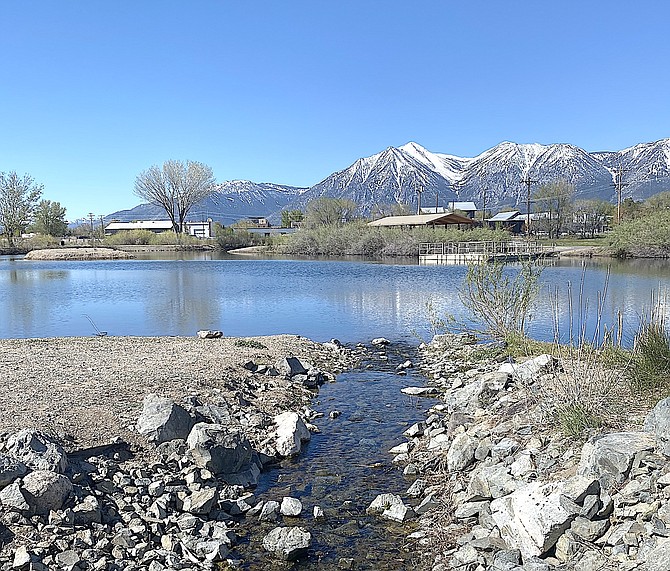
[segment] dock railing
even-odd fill
[[[419,256],[440,255],[467,255],[478,254],[484,256],[531,256],[546,255],[554,252],[553,247],[549,246],[543,246],[539,241],[527,241],[514,240],[510,241],[499,242],[489,241],[463,242],[419,243]]]

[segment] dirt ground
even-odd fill
[[[280,335],[242,340],[233,338],[205,339],[194,337],[105,337],[0,340],[0,431],[11,431],[27,427],[39,428],[65,439],[71,449],[107,444],[119,437],[132,443],[141,442],[132,428],[141,412],[144,395],[152,392],[178,400],[189,395],[197,396],[207,403],[220,398],[250,401],[257,407],[268,412],[285,410],[296,397],[294,387],[278,378],[269,378],[260,391],[243,364],[251,359],[260,364],[272,364],[282,357],[297,356],[327,371],[335,372],[339,365],[332,352],[307,339],[292,335]]]

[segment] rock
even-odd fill
[[[300,453],[303,441],[310,441],[311,435],[300,416],[294,412],[286,412],[276,416],[274,421],[277,426],[275,433],[276,437],[276,442],[275,447],[279,455],[286,457],[296,455]]]
[[[463,388],[449,391],[445,395],[445,403],[449,411],[474,412],[480,405],[479,399],[484,389],[484,383],[482,379],[478,378],[471,382]]]
[[[297,375],[307,375],[309,369],[296,357],[286,357],[279,360],[275,365],[275,369],[282,375],[289,377],[293,377]]]
[[[270,552],[284,560],[291,561],[296,559],[306,552],[310,545],[311,541],[311,534],[305,529],[301,527],[276,527],[265,536],[262,543],[265,550]]]
[[[182,499],[182,511],[196,515],[206,515],[210,513],[218,499],[217,487],[204,487],[195,491],[194,491]]]
[[[292,517],[298,517],[302,512],[303,506],[299,499],[290,497],[283,497],[280,508],[280,513],[285,516]]]
[[[572,523],[570,528],[573,533],[586,541],[593,542],[604,535],[610,527],[610,523],[608,519],[602,520],[591,521],[583,517],[578,516]]]
[[[228,425],[231,421],[231,416],[229,408],[227,406],[208,404],[196,407],[196,412],[208,422],[215,424]],[[188,434],[182,437],[187,438]]]
[[[477,448],[478,441],[470,436],[466,433],[461,433],[455,437],[447,453],[447,467],[450,472],[458,471],[462,470],[471,464],[474,460],[474,455]]]
[[[142,412],[137,422],[137,431],[149,440],[158,444],[177,439],[183,439],[188,436],[194,422],[186,410],[169,399],[151,393],[144,397]]]
[[[259,521],[277,521],[280,510],[280,504],[277,502],[272,500],[267,502],[263,505],[262,509],[259,515]]]
[[[594,475],[600,480],[601,487],[606,491],[610,490],[613,486],[621,484],[627,479],[635,458],[638,454],[653,450],[655,443],[654,437],[648,433],[624,432],[622,433],[613,433],[595,437],[584,444],[578,469],[578,474],[587,476]]]
[[[19,482],[14,482],[0,491],[0,505],[1,505],[11,511],[22,513],[29,513],[30,508],[21,490]]]
[[[68,465],[66,453],[58,442],[45,433],[31,429],[24,429],[12,435],[7,439],[7,453],[30,468],[36,470],[48,470],[59,473],[64,473]]]
[[[58,567],[66,569],[71,569],[78,564],[82,560],[78,553],[74,550],[66,550],[55,555],[54,559]]]
[[[223,337],[223,332],[218,330],[201,330],[197,332],[197,336],[202,339],[215,339]]]
[[[6,454],[0,452],[0,488],[3,488],[11,483],[18,478],[26,474],[27,468],[25,464],[17,459]]]
[[[12,566],[13,569],[21,570],[25,570],[29,569],[31,561],[31,554],[27,549],[25,545],[20,545],[15,551]]]
[[[340,417],[342,413],[338,410],[334,410],[329,413],[329,418],[334,419],[336,419]]]
[[[503,363],[499,368],[499,372],[511,374],[515,380],[527,383],[532,381],[540,375],[553,369],[555,365],[555,359],[550,355],[544,354],[518,364],[514,363]]]
[[[512,477],[509,472],[509,468],[501,464],[490,466],[478,466],[472,472],[465,496],[465,501],[477,501],[500,498],[514,491],[519,485]]]
[[[319,506],[314,506],[313,511],[313,515],[314,519],[323,519],[325,516],[323,509]]]
[[[418,387],[412,386],[410,387],[405,387],[401,389],[402,393],[410,396],[429,397],[436,396],[440,394],[440,390],[435,387]]]
[[[390,342],[388,339],[381,337],[377,338],[375,338],[371,340],[371,344],[375,346],[385,346],[390,344]]]
[[[226,542],[221,540],[211,539],[198,542],[195,546],[195,553],[198,557],[207,561],[214,562],[223,561],[228,555],[230,551]]]
[[[647,554],[646,561],[645,571],[667,571],[670,567],[670,540],[665,539],[659,542],[656,547]]]
[[[386,509],[381,514],[383,518],[400,523],[402,523],[409,519],[415,517],[415,513],[412,508],[401,503],[393,503]]]
[[[188,453],[196,466],[206,469],[215,474],[228,483],[246,486],[257,484],[261,464],[257,454],[253,449],[246,437],[219,424],[197,423],[192,429],[187,439]]]
[[[492,518],[499,527],[502,538],[510,548],[519,549],[525,558],[544,554],[555,544],[558,539],[570,526],[576,516],[561,505],[561,497],[565,483],[557,482],[547,483],[533,482],[518,489],[507,496],[493,500],[491,504]]]
[[[89,526],[93,523],[101,523],[102,517],[100,506],[96,497],[88,495],[84,498],[82,502],[77,504],[72,510],[73,514],[73,523],[76,525]]]
[[[427,481],[419,478],[413,482],[411,486],[407,490],[406,494],[411,497],[417,498],[421,496],[428,485]]]
[[[403,503],[402,498],[397,495],[387,493],[378,495],[366,509],[366,513],[376,515],[381,514],[392,505],[398,504],[402,505]]]
[[[644,430],[648,432],[654,436],[661,452],[666,456],[670,456],[670,397],[660,400],[647,416],[644,423]]]
[[[69,479],[62,475],[46,470],[36,470],[26,475],[23,480],[21,490],[30,508],[31,513],[42,515],[48,514],[50,510],[60,510],[72,490],[72,484]]]

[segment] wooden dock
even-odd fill
[[[419,244],[419,265],[449,264],[461,264],[474,262],[517,261],[550,257],[554,256],[556,252],[553,246],[545,246],[536,241],[511,240],[504,242],[480,241],[476,242],[424,243]]]

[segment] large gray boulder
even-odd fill
[[[55,439],[44,433],[33,429],[25,429],[11,435],[7,441],[7,453],[33,470],[48,470],[59,473],[63,473],[68,465],[67,455],[62,447]]]
[[[30,513],[41,515],[46,515],[52,510],[56,511],[60,509],[72,491],[73,487],[69,479],[62,475],[48,470],[36,470],[25,476],[23,480],[21,490],[30,508]]]
[[[646,571],[667,571],[670,567],[670,540],[665,539],[658,542],[656,547],[647,554],[645,566],[640,568]]]
[[[300,453],[303,442],[310,440],[311,435],[305,424],[299,415],[294,412],[285,412],[276,416],[274,420],[277,427],[275,432],[276,436],[276,440],[275,447],[279,455],[286,457],[296,455]]]
[[[289,356],[276,361],[275,368],[280,374],[288,377],[292,377],[298,375],[307,375],[309,367],[302,363],[301,360],[296,357]]]
[[[276,527],[267,534],[263,540],[263,546],[265,550],[284,560],[290,561],[299,558],[309,548],[311,541],[311,534],[305,529],[301,527]]]
[[[196,423],[187,438],[188,453],[196,466],[209,470],[231,485],[241,485],[245,486],[257,484],[261,465],[258,455],[253,449],[246,437],[222,425],[205,423]]]
[[[657,403],[656,405],[648,415],[645,420],[644,429],[655,437],[659,449],[665,456],[670,456],[670,398],[665,398]]]
[[[653,450],[655,446],[655,439],[653,435],[642,432],[624,432],[620,433],[613,433],[595,437],[584,444],[578,469],[578,474],[586,476],[594,476],[599,479],[603,489],[607,491],[624,482],[628,477],[634,461],[638,456]]]
[[[565,482],[555,482],[549,483],[533,482],[504,497],[492,501],[490,507],[493,519],[498,527],[502,538],[510,548],[519,550],[525,559],[546,553],[569,527],[577,514],[564,507],[562,500]]]
[[[171,400],[152,393],[145,396],[143,403],[143,410],[137,422],[137,430],[149,440],[158,444],[176,439],[185,439],[193,426],[194,421],[186,410]]]

